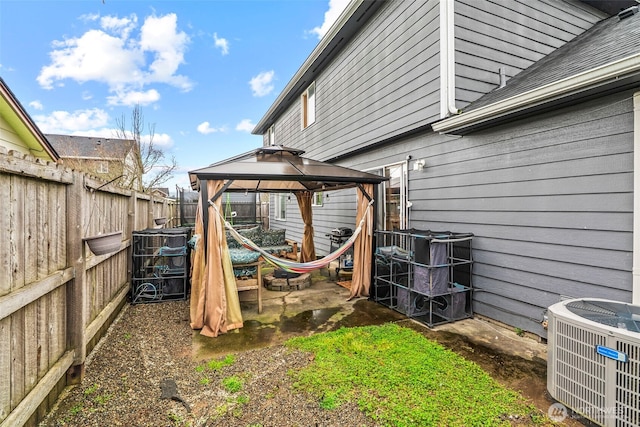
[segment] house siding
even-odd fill
[[[409,171],[409,198],[413,204],[410,215],[410,227],[474,233],[474,312],[546,337],[541,324],[545,308],[565,297],[599,297],[630,302],[632,286],[633,190],[633,115],[632,92],[626,92],[462,137],[453,137],[430,133],[404,140],[350,160],[353,168],[368,168],[393,160],[400,161],[408,155],[427,161],[424,171]]]
[[[276,144],[306,149],[306,156],[320,160],[326,160],[344,153],[345,149],[356,150],[431,122],[439,117],[439,69],[438,65],[439,45],[439,9],[437,1],[408,0],[386,2],[363,29],[345,47],[316,80],[316,122],[301,131],[300,116],[300,100],[296,100],[276,122]]]
[[[512,77],[532,64],[588,29],[595,23],[607,17],[603,13],[578,2],[547,1],[493,1],[457,0],[454,5],[456,90],[456,107],[462,108],[500,85],[499,69],[503,68],[507,78]]]
[[[31,154],[31,152],[24,142],[22,140],[15,132],[11,126],[0,114],[0,146],[3,146],[7,148],[7,150],[14,150],[20,152],[24,154]]]
[[[355,152],[434,122],[440,118],[440,9],[438,0],[388,0],[361,31],[354,36],[316,79],[316,122],[303,130],[301,126],[301,98],[295,99],[275,122],[276,144],[304,149],[308,157],[320,160],[331,160]],[[454,5],[456,92],[456,104],[460,109],[499,86],[499,68],[505,68],[507,77],[511,77],[592,26],[606,15],[576,1],[516,1],[504,2],[457,0]],[[264,144],[269,144],[265,133]]]

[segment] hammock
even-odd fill
[[[230,233],[243,247],[260,253],[268,263],[277,268],[293,273],[306,273],[326,266],[336,260],[348,250],[352,246],[362,229],[364,222],[369,214],[369,209],[375,200],[372,199],[369,203],[365,213],[359,223],[352,236],[333,252],[320,259],[303,263],[277,257],[265,251],[249,239],[239,234],[227,220],[222,216],[215,203],[210,203],[223,221]]]

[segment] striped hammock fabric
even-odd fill
[[[293,273],[305,273],[325,267],[337,259],[342,255],[352,246],[362,229],[364,222],[369,214],[370,208],[366,209],[365,213],[351,237],[341,245],[338,249],[322,258],[313,261],[302,263],[280,258],[265,251],[249,239],[239,234],[233,227],[222,215],[214,203],[210,203],[214,208],[235,240],[239,242],[243,247],[260,253],[268,263],[277,268]],[[373,204],[374,200],[370,200],[369,207]]]

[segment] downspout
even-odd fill
[[[632,303],[636,305],[640,305],[640,92],[636,92],[633,97],[634,113],[634,130],[633,134],[634,154],[634,162],[633,175],[634,185],[633,208],[633,256],[632,279]]]
[[[458,110],[455,104],[455,48],[454,25],[454,0],[440,0],[440,115],[442,119],[451,115],[458,115]]]

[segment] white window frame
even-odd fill
[[[301,127],[303,130],[315,123],[316,117],[316,86],[314,81],[309,86],[301,95]]]
[[[289,194],[285,193],[276,193],[275,196],[275,219],[279,221],[286,221],[286,216],[287,206]]]
[[[268,132],[268,141],[270,146],[272,146],[276,145],[275,136],[275,125],[273,125],[269,127]]]
[[[97,169],[97,173],[102,174],[108,174],[109,172],[109,165],[107,161],[98,161]]]
[[[312,200],[312,206],[323,206],[324,199],[324,195],[322,191],[318,191],[320,192],[314,192],[314,194]]]

